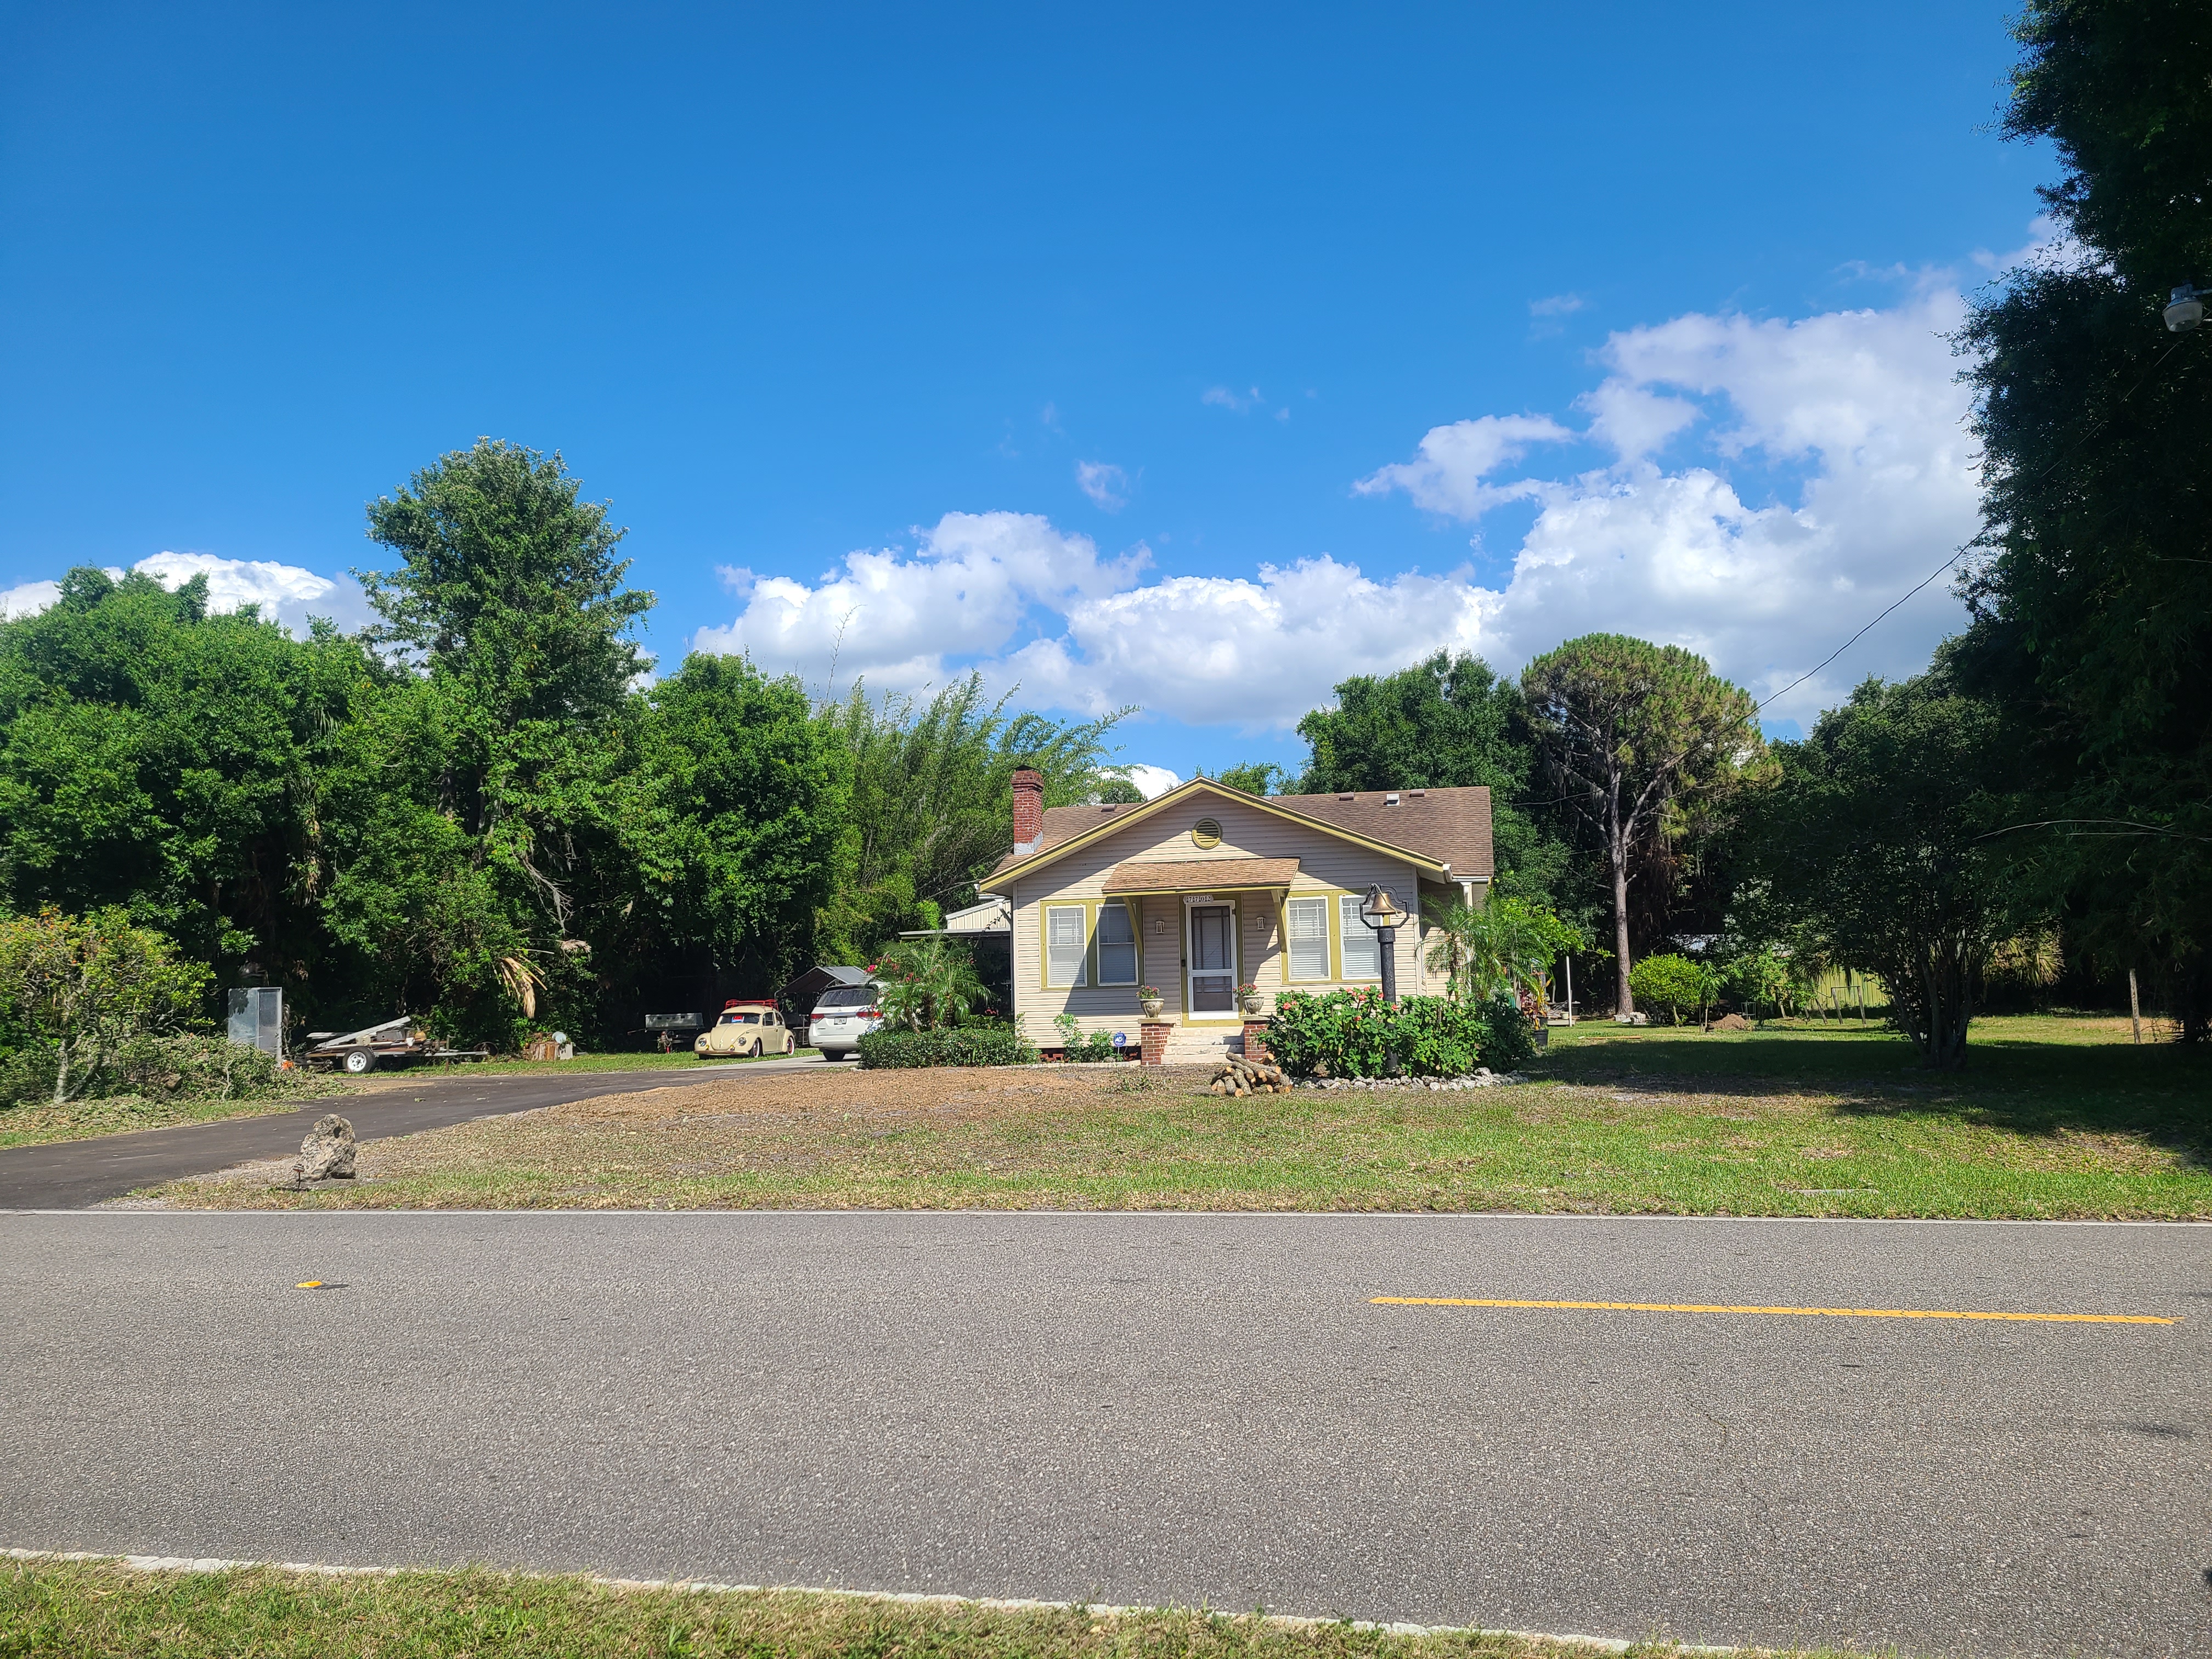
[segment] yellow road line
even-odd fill
[[[1841,1317],[2169,1325],[2180,1322],[2179,1318],[2136,1315],[1833,1308],[1725,1304],[1650,1304],[1622,1302],[1395,1297],[1383,1296],[1370,1298],[1376,1304],[1680,1313],[1747,1314]]]

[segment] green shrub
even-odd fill
[[[1650,956],[1633,964],[1630,976],[1631,989],[1638,1002],[1667,1007],[1670,1024],[1680,1024],[1680,1011],[1686,1006],[1702,1012],[1718,1000],[1720,987],[1717,976],[1705,964],[1687,957],[1672,953]]]
[[[1500,1072],[1526,1063],[1535,1052],[1528,1023],[1511,998],[1501,993],[1487,1000],[1470,1002],[1435,996],[1402,996],[1394,1006],[1370,988],[1318,994],[1291,991],[1280,994],[1268,1026],[1267,1046],[1278,1062],[1298,1076],[1376,1077],[1388,1074],[1394,1050],[1399,1072],[1418,1076],[1463,1076],[1482,1065]]]
[[[267,1097],[281,1093],[285,1084],[274,1059],[260,1051],[230,1043],[224,1037],[188,1033],[158,1035],[141,1034],[121,1040],[107,1065],[88,1080],[81,1098],[137,1097],[157,1102],[185,1098],[244,1099]],[[52,1047],[35,1047],[0,1056],[0,1103],[21,1103],[51,1100],[55,1079],[55,1054]]]
[[[1061,1034],[1060,1047],[1064,1060],[1070,1062],[1112,1060],[1115,1056],[1111,1034],[1102,1032],[1084,1036],[1076,1016],[1065,1012],[1054,1017],[1053,1023]]]
[[[860,1066],[872,1069],[1024,1065],[1038,1060],[1038,1050],[1018,1030],[1003,1024],[943,1028],[921,1032],[881,1029],[864,1035],[857,1043]]]

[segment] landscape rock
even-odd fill
[[[301,1144],[300,1158],[294,1166],[295,1179],[301,1184],[323,1179],[354,1179],[356,1146],[355,1131],[349,1121],[341,1115],[331,1114],[319,1118]]]

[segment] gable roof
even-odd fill
[[[1353,841],[1398,853],[1437,875],[1448,869],[1452,880],[1488,880],[1493,872],[1490,791],[1481,787],[1414,790],[1349,792],[1332,795],[1255,796],[1203,777],[1194,779],[1146,803],[1091,804],[1045,809],[1039,846],[1026,855],[1007,854],[994,870],[990,880],[1026,872],[1122,827],[1206,793],[1275,813]]]

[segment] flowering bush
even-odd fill
[[[1480,1065],[1506,1071],[1533,1058],[1534,1050],[1531,1024],[1510,996],[1501,994],[1475,1002],[1432,996],[1403,996],[1393,1006],[1374,987],[1319,994],[1290,991],[1279,994],[1268,1026],[1267,1046],[1275,1060],[1296,1074],[1370,1078],[1389,1073],[1395,1053],[1396,1071],[1419,1076],[1463,1076]]]

